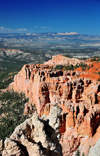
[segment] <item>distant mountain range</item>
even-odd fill
[[[79,34],[75,32],[68,32],[62,33],[64,32],[60,33],[35,33],[23,34],[13,33],[15,34],[9,33],[11,34],[0,33],[0,62],[1,60],[0,66],[2,70],[3,67],[3,69],[8,67],[9,63],[18,65],[20,60],[21,67],[23,64],[30,63],[44,63],[44,62],[49,60],[54,55],[59,55],[57,54],[66,55],[71,57],[80,58],[88,58],[96,56],[100,56],[100,36],[86,35]],[[7,63],[7,67],[6,65]]]
[[[52,49],[57,49],[55,48],[62,49],[81,49],[93,47],[100,47],[100,36],[86,35],[79,34],[75,32],[68,32],[64,33],[36,33],[18,34],[17,33],[11,34],[6,34],[0,33],[0,47],[8,48],[12,47],[19,48],[23,47],[37,48],[44,48],[42,47],[48,48],[48,47]]]

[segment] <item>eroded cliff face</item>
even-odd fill
[[[20,72],[14,77],[14,82],[13,82],[9,85],[9,89],[13,88],[15,90],[13,91],[23,92],[29,97],[30,101],[36,105],[39,115],[41,115],[43,114],[43,110],[46,104],[49,103],[57,102],[60,103],[66,103],[66,100],[71,100],[72,102],[76,102],[85,101],[90,104],[94,104],[99,102],[100,94],[99,96],[100,89],[100,85],[95,82],[96,81],[91,81],[91,79],[83,78],[77,78],[77,72],[71,71],[63,71],[65,72],[59,71],[54,71],[51,69],[53,68],[46,65],[24,65],[24,66]]]
[[[35,111],[33,115],[33,116],[15,128],[15,129],[12,135],[3,142],[1,139],[0,144],[0,151],[2,155],[3,156],[13,156],[11,155],[20,156],[52,156],[62,156],[62,148],[59,142],[60,136],[59,130],[60,122],[60,118],[61,108],[57,105],[59,104],[54,103],[53,106],[53,107],[50,111],[49,116],[42,116],[41,119]]]
[[[76,151],[78,147],[81,152],[81,154],[83,153],[88,154],[89,148],[91,146],[93,146],[100,136],[100,83],[96,82],[96,80],[93,80],[89,78],[84,77],[80,77],[80,75],[84,74],[84,72],[78,71],[54,71],[53,66],[52,65],[48,65],[48,62],[47,64],[39,65],[40,64],[34,65],[24,65],[21,71],[15,76],[14,81],[14,82],[9,85],[9,89],[13,89],[12,88],[16,91],[20,92],[24,92],[29,98],[30,102],[31,103],[36,105],[37,111],[40,117],[43,118],[43,114],[49,116],[49,114],[54,106],[53,107],[52,103],[58,103],[61,109],[62,107],[62,112],[60,115],[60,124],[59,129],[61,137],[59,139],[60,143],[62,147],[62,152],[64,156],[71,155],[69,156],[75,155],[75,151]],[[59,65],[59,61],[55,60],[58,59],[54,57],[53,61],[54,59]],[[59,60],[62,64],[63,59]],[[64,57],[65,61],[63,64],[67,61]],[[76,60],[75,60],[73,64],[74,65]],[[48,147],[43,146],[46,148]]]

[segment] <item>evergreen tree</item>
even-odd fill
[[[75,156],[80,156],[80,152],[78,148]]]

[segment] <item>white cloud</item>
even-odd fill
[[[1,29],[6,30],[10,30],[12,29],[1,27],[0,28]]]
[[[78,33],[76,32],[67,32],[63,33],[58,33],[55,35],[78,35]]]
[[[66,35],[64,36],[69,35],[78,35],[78,33],[76,32],[63,32],[65,33],[58,32],[60,33],[55,33],[57,34],[53,33],[51,34],[55,36],[60,35],[64,35],[62,36]]]
[[[17,30],[23,31],[26,31],[28,29],[23,29],[21,28]]]
[[[43,29],[52,29],[49,27],[40,27]]]
[[[16,32],[27,31],[27,29],[25,28],[16,29],[12,29],[8,28],[0,27],[0,30],[3,32],[8,32],[12,33]]]
[[[31,35],[31,33],[27,33],[26,35]]]
[[[37,26],[34,26],[34,28],[37,28]]]

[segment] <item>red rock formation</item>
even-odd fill
[[[65,72],[59,71],[54,71],[52,65],[61,64],[63,61],[63,64],[71,64],[80,63],[78,59],[74,60],[74,62],[70,59],[63,56],[57,55],[59,56],[54,56],[52,61],[51,62],[51,66],[48,65],[49,63],[42,65],[24,65],[24,66],[20,72],[15,76],[14,81],[14,82],[9,85],[9,89],[13,88],[16,91],[22,92],[22,91],[29,97],[30,101],[30,103],[35,104],[39,115],[41,116],[45,114],[48,115],[52,107],[53,107],[51,103],[58,103],[58,104],[62,109],[63,110],[60,116],[60,131],[61,137],[60,142],[62,146],[63,150],[63,155],[65,156],[69,154],[71,156],[75,150],[79,147],[80,150],[86,154],[88,153],[89,146],[92,145],[91,146],[97,141],[100,136],[99,131],[100,133],[99,119],[100,121],[100,84],[95,81],[97,80],[94,81],[88,77],[87,79],[84,74],[85,70],[83,73],[84,77],[79,78],[82,74],[81,71],[63,71]],[[28,112],[28,106],[24,109]],[[94,143],[91,143],[91,139],[92,141]]]
[[[93,81],[95,79],[96,80],[100,79],[100,73],[99,75],[100,69],[100,62],[91,62],[91,63],[87,61],[88,66],[87,67],[84,71],[82,71],[82,67],[77,68],[75,71],[80,71],[81,72],[80,77],[85,77],[83,78],[87,77],[85,78],[91,78]],[[89,65],[89,63],[90,63],[90,64]]]

